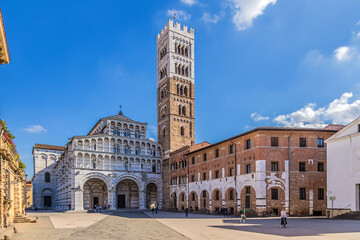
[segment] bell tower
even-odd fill
[[[157,36],[157,111],[158,143],[162,144],[164,152],[164,157],[169,156],[169,153],[178,149],[184,146],[191,145],[194,141],[194,128],[195,124],[194,103],[194,34],[194,29],[183,26],[179,23],[169,19],[167,24]]]

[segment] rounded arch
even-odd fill
[[[121,181],[126,180],[131,180],[135,182],[138,185],[140,192],[142,187],[141,181],[137,178],[137,176],[130,173],[127,174],[125,174],[118,177],[114,182],[115,183],[114,186],[117,186]]]
[[[90,173],[84,176],[81,181],[80,184],[80,188],[83,189],[84,185],[88,180],[96,178],[101,180],[104,181],[107,186],[108,189],[110,190],[114,188],[110,181],[108,177],[103,174],[93,172],[95,173]]]

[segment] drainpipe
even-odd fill
[[[289,213],[290,216],[290,208],[291,210],[290,205],[290,193],[291,195],[290,188],[291,190],[290,185],[290,164],[291,160],[290,162],[291,154],[290,139],[293,133],[294,133],[294,129],[293,129],[288,138],[288,162],[289,160],[288,168],[288,187],[289,199],[288,201]]]
[[[233,213],[237,213],[238,211],[238,202],[237,187],[236,189],[237,185],[237,161],[236,154],[237,156],[236,147],[236,143],[235,143],[231,140],[230,139],[231,144],[232,142],[234,146],[234,152],[235,156],[234,163],[235,167],[234,165],[234,175],[235,173],[234,179],[235,195],[236,195],[235,197],[236,201],[235,206],[235,212]],[[226,172],[226,169],[225,170]]]

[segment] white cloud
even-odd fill
[[[276,4],[277,0],[230,0],[231,4],[231,7],[233,11],[233,22],[235,25],[237,30],[239,31],[247,29],[251,27],[254,19],[263,14],[268,5],[272,4]]]
[[[251,117],[254,121],[258,121],[269,120],[270,118],[266,116],[263,116],[259,114],[256,112],[252,113],[251,112]]]
[[[221,16],[214,14],[212,17],[210,13],[205,12],[202,17],[202,20],[206,23],[212,23],[216,24],[219,21],[220,17]]]
[[[177,10],[173,9],[173,10],[168,9],[167,12],[168,17],[173,18],[174,16],[174,14],[176,14],[175,16],[177,20],[184,21],[189,20],[191,18],[191,14],[189,14],[186,12],[182,10]]]
[[[47,129],[46,129],[40,125],[32,125],[27,128],[25,128],[25,131],[32,133],[36,133],[47,132]]]
[[[338,99],[333,100],[327,107],[323,107],[317,108],[315,103],[310,103],[306,105],[306,106],[296,111],[289,114],[279,115],[273,119],[277,124],[282,125],[288,127],[303,127],[322,128],[331,123],[334,124],[347,124],[356,118],[360,115],[360,99],[356,100],[350,104],[349,99],[354,96],[351,92],[346,92]]]
[[[180,1],[186,5],[191,6],[197,3],[197,1],[195,0],[182,0]]]
[[[347,46],[343,46],[341,47],[340,47],[334,50],[334,55],[335,59],[339,60],[340,61],[345,60],[350,58],[350,48]]]

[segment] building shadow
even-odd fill
[[[353,221],[349,220],[345,222],[331,219],[305,218],[288,218],[288,224],[286,228],[280,228],[280,218],[276,219],[258,219],[254,218],[252,219],[247,219],[245,223],[239,223],[239,220],[223,220],[224,225],[212,225],[208,227],[231,230],[241,232],[249,232],[265,234],[277,236],[289,237],[314,236],[322,235],[326,234],[345,233],[360,233],[360,221]]]

